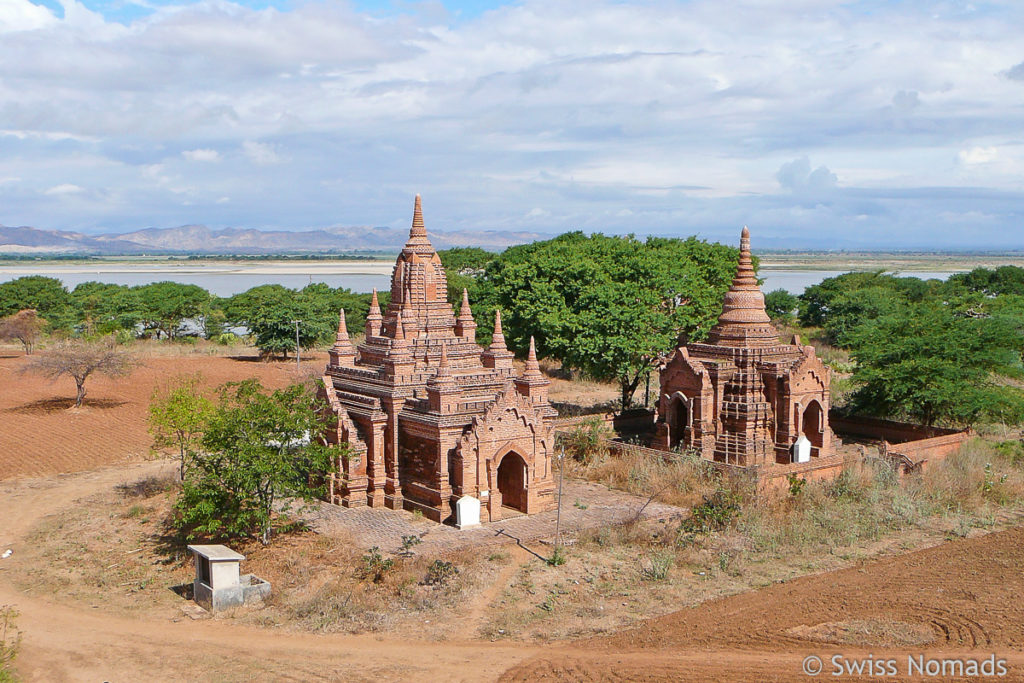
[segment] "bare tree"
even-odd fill
[[[76,407],[80,407],[86,395],[85,382],[94,372],[113,377],[127,376],[138,363],[133,356],[110,343],[89,343],[69,341],[64,341],[43,351],[24,368],[22,372],[34,372],[54,380],[65,375],[72,377],[77,384]]]
[[[25,349],[26,355],[30,355],[39,339],[46,322],[38,316],[35,309],[25,309],[0,320],[0,340],[16,340],[21,342]]]

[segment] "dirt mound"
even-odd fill
[[[839,571],[805,577],[759,590],[713,601],[654,620],[629,631],[577,644],[572,653],[529,661],[506,673],[505,681],[552,680],[553,671],[578,680],[718,680],[731,672],[745,672],[747,681],[761,660],[741,654],[761,655],[766,663],[780,663],[767,680],[800,679],[800,659],[816,649],[809,636],[829,635],[830,628],[836,637],[866,624],[889,625],[891,645],[902,645],[899,651],[946,651],[995,653],[1005,656],[1020,652],[1024,638],[1024,601],[1018,599],[1024,587],[1024,527],[953,542],[901,556],[891,557]],[[715,663],[700,660],[681,670],[674,666],[693,659],[699,653],[727,653]],[[865,640],[826,647],[841,652],[881,644]],[[931,643],[898,642],[899,637],[908,638],[931,636]],[[778,678],[780,670],[793,675]]]

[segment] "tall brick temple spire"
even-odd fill
[[[430,245],[422,213],[422,205],[421,196],[417,194],[414,201],[414,212],[409,239],[406,246],[415,246]]]
[[[717,323],[709,333],[709,343],[726,346],[753,347],[777,346],[779,342],[778,334],[772,324],[766,310],[764,296],[758,284],[750,251],[750,231],[745,225],[741,234],[740,251],[736,274],[724,299],[722,312]]]
[[[353,457],[339,460],[327,477],[328,501],[351,507],[364,505],[419,511],[436,522],[473,523],[462,498],[474,498],[482,521],[502,519],[503,509],[512,508],[527,514],[552,509],[555,500],[551,460],[555,411],[546,399],[548,379],[539,372],[534,352],[522,377],[515,377],[512,353],[506,346],[497,312],[494,339],[487,351],[475,342],[476,328],[466,290],[454,310],[449,300],[445,266],[427,236],[420,197],[416,196],[409,239],[395,260],[388,304],[383,314],[375,291],[367,317],[366,337],[354,351],[343,319],[339,319],[337,340],[324,373],[321,395],[332,414],[325,423],[325,438],[330,444],[348,443]]]

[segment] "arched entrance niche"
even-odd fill
[[[671,400],[669,405],[668,416],[670,442],[669,444],[670,448],[675,448],[685,444],[685,433],[690,421],[690,406],[686,397],[680,393],[676,393]]]
[[[513,452],[505,453],[500,462],[497,472],[497,487],[501,495],[501,504],[524,513],[527,513],[527,496],[526,483],[528,479],[528,472],[525,460],[517,453]]]
[[[811,442],[811,457],[819,456],[821,447],[823,446],[823,411],[820,403],[816,400],[812,400],[807,406],[803,412],[801,433]]]

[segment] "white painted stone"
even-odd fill
[[[471,496],[466,495],[456,501],[456,526],[461,529],[480,525],[480,514],[481,504],[479,500]]]
[[[230,607],[265,598],[270,592],[270,583],[251,575],[240,575],[239,567],[244,556],[222,545],[189,545],[188,549],[194,554],[196,575],[193,585],[195,602],[210,611],[215,612]]]
[[[796,441],[792,447],[792,461],[795,463],[805,463],[810,461],[811,453],[811,442],[802,434]]]

